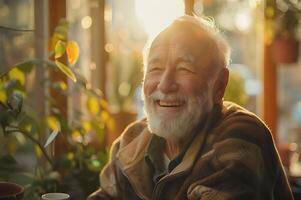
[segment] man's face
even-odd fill
[[[190,132],[211,109],[213,104],[212,100],[213,70],[208,66],[211,58],[204,39],[204,45],[202,45],[202,39],[205,36],[189,34],[187,31],[174,31],[174,34],[170,34],[168,31],[160,34],[153,43],[150,50],[145,75],[143,89],[145,104],[145,111],[148,119],[150,131],[164,138],[181,138]]]

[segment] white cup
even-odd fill
[[[67,194],[63,193],[47,193],[42,195],[42,200],[69,200],[70,198],[71,197]]]

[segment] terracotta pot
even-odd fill
[[[112,146],[111,145],[117,137],[121,136],[120,135],[128,125],[136,120],[137,114],[132,112],[126,112],[122,111],[122,112],[115,113],[111,113],[110,115],[113,119],[114,120],[114,124],[113,128],[108,130],[108,132],[106,135],[106,146],[108,147]]]
[[[23,198],[24,192],[24,188],[21,186],[17,184],[8,182],[0,182],[0,200],[21,200]]]
[[[272,47],[272,52],[274,61],[279,64],[284,64],[295,63],[298,61],[299,53],[299,41],[293,38],[291,38],[279,37],[274,40]]]

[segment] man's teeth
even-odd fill
[[[167,102],[161,101],[159,100],[158,102],[159,106],[166,107],[178,107],[182,105],[184,103],[182,102]]]

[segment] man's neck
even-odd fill
[[[166,142],[165,150],[164,150],[168,158],[171,160],[173,159],[179,154],[181,145],[179,141],[177,140],[171,140],[167,139]]]
[[[166,139],[166,143],[164,151],[169,159],[172,160],[180,153],[185,145],[189,140],[190,136],[185,137],[180,139]]]

